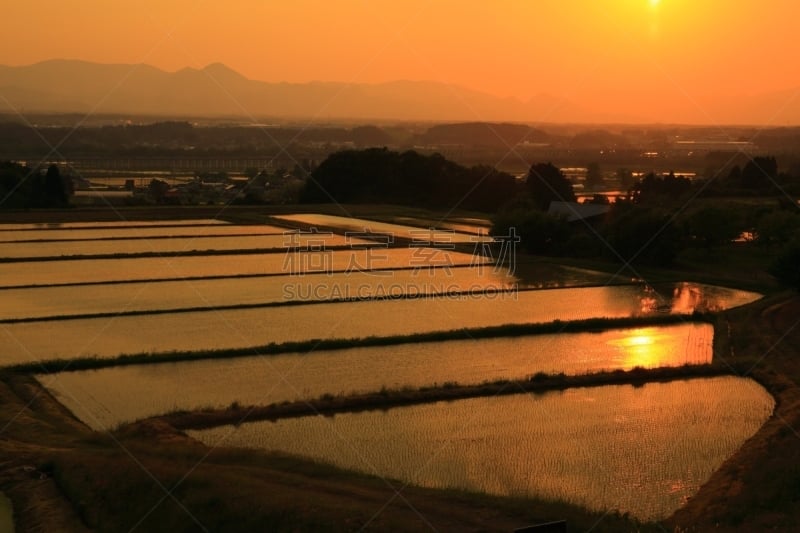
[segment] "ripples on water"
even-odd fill
[[[475,384],[502,379],[524,379],[540,372],[576,375],[604,370],[660,367],[709,363],[712,356],[713,328],[707,324],[685,324],[673,326],[612,330],[599,333],[576,333],[394,345],[284,355],[130,366],[39,376],[39,380],[66,406],[83,421],[95,429],[110,429],[124,423],[177,410],[193,410],[204,407],[225,408],[235,401],[242,405],[266,405],[277,402],[317,398],[325,394],[367,393],[386,388],[420,387],[454,381],[463,384]]]
[[[643,520],[662,520],[683,504],[735,450],[767,420],[775,404],[770,395],[754,381],[733,376],[631,386],[605,386],[539,394],[470,399],[366,412],[249,423],[187,433],[210,446],[236,446],[285,452],[427,487],[463,489],[499,495],[569,501],[596,511],[617,510]]]

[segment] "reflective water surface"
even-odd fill
[[[415,241],[431,241],[441,243],[469,243],[490,242],[492,238],[485,236],[486,232],[479,233],[484,237],[458,232],[450,228],[446,228],[441,224],[436,224],[443,229],[436,231],[431,231],[425,228],[395,224],[364,219],[318,214],[295,214],[275,216],[271,217],[276,220],[282,220],[300,223],[318,227],[334,228],[338,231],[349,232],[360,232],[369,231],[375,233],[389,234],[395,237]]]
[[[342,236],[330,234],[323,237],[305,234],[277,235],[270,234],[257,236],[183,237],[152,239],[64,241],[21,243],[0,243],[0,258],[23,258],[142,253],[163,252],[161,253],[196,251],[220,250],[269,249],[283,249],[297,246],[297,242],[302,246],[316,246],[316,242],[323,242],[322,247],[345,246],[352,244],[362,244],[369,241],[346,238]]]
[[[769,418],[775,403],[769,394],[756,382],[733,376],[631,386],[606,386],[540,394],[471,399],[375,411],[260,422],[187,432],[210,446],[236,446],[280,451],[427,487],[456,488],[502,495],[563,500],[599,511],[618,510],[643,520],[664,519],[691,497],[726,459]]]
[[[122,367],[38,376],[39,380],[80,419],[94,429],[110,429],[124,423],[177,410],[193,410],[205,407],[223,408],[236,401],[243,405],[266,405],[277,402],[317,398],[323,395],[374,392],[384,388],[420,387],[451,382],[474,384],[502,379],[524,379],[538,372],[580,374],[613,369],[649,368],[710,363],[712,356],[713,328],[707,324],[686,324],[665,327],[612,330],[600,333],[579,333],[409,344],[293,354]]]
[[[177,350],[208,350],[255,346],[292,341],[401,335],[479,327],[584,319],[596,317],[622,317],[657,313],[642,303],[649,296],[649,289],[638,286],[613,286],[450,296],[405,300],[384,300],[217,311],[202,311],[86,319],[65,319],[45,324],[48,335],[42,335],[42,322],[5,323],[0,334],[7,339],[5,348],[0,355],[0,365],[54,358],[70,358],[84,356],[113,357],[121,353],[162,352]],[[712,302],[698,301],[704,306],[712,308],[732,307],[757,299],[760,295],[730,289],[712,288]],[[673,293],[680,302],[685,289],[706,287],[698,284],[680,284],[671,291],[664,289],[665,294]],[[689,312],[692,308],[682,304],[672,309],[674,313]]]
[[[276,226],[219,224],[206,226],[190,226],[184,225],[178,226],[120,227],[97,229],[79,229],[73,228],[63,229],[0,231],[0,242],[9,242],[47,240],[78,240],[109,239],[157,237],[190,237],[240,235],[280,235],[290,231]]]
[[[166,220],[148,221],[126,220],[88,222],[40,223],[23,223],[19,224],[11,223],[4,223],[0,224],[0,231],[36,230],[51,229],[65,229],[102,228],[106,227],[123,228],[157,226],[190,226],[213,225],[225,225],[229,222],[215,219],[181,219],[179,220]]]
[[[0,287],[73,283],[85,283],[192,277],[280,274],[295,274],[379,269],[416,268],[419,251],[405,247],[389,249],[369,250],[362,249],[331,251],[320,257],[324,261],[287,261],[289,252],[258,254],[239,254],[202,256],[127,258],[8,263],[0,263]],[[472,255],[450,251],[448,255],[449,266],[479,264],[486,261]],[[562,279],[586,279],[586,275],[578,274],[559,268],[550,268],[550,279],[557,283]]]
[[[449,293],[488,290],[507,290],[515,286],[516,279],[490,268],[463,267],[429,271],[403,270],[388,272],[354,272],[346,275],[310,274],[299,276],[282,276],[150,282],[85,286],[80,285],[2,290],[3,304],[0,308],[0,319],[21,318],[171,309],[274,303],[294,301],[309,301]]]

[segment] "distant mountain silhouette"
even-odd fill
[[[385,119],[427,121],[494,121],[540,123],[601,123],[666,122],[661,118],[597,110],[542,93],[527,101],[499,97],[459,86],[427,81],[398,81],[376,84],[350,84],[330,82],[291,83],[272,83],[250,80],[219,62],[201,69],[185,68],[176,72],[167,72],[148,65],[99,64],[82,61],[57,59],[20,67],[0,66],[0,112],[10,112],[15,109],[30,112],[134,114],[139,115],[214,117],[333,119]],[[678,123],[800,124],[800,96],[792,101],[794,90],[726,101],[719,100],[705,105],[702,113],[690,106],[670,114],[669,122]]]
[[[50,60],[32,65],[18,67],[0,66],[0,112],[8,112],[15,108],[30,112],[73,112],[122,113],[175,116],[239,116],[252,117],[390,119],[444,121],[466,120],[475,121],[494,120],[540,122],[578,122],[593,118],[587,111],[555,97],[544,95],[525,102],[512,98],[501,98],[462,87],[429,81],[396,81],[378,84],[351,84],[328,82],[293,83],[272,83],[250,80],[222,64],[212,64],[203,69],[185,68],[176,72],[166,72],[148,65],[99,64],[74,60]]]

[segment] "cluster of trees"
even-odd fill
[[[707,169],[705,173],[711,181],[703,184],[702,195],[707,196],[760,196],[779,195],[785,193],[800,194],[800,167],[795,156],[793,163],[790,157],[785,170],[781,171],[775,157],[769,156],[758,156],[754,157],[738,156],[731,159],[730,154],[709,154],[709,159],[716,160],[716,164]]]
[[[576,198],[574,193],[573,186],[565,176],[562,171],[551,163],[538,163],[531,166],[525,181],[526,188],[526,192],[536,207],[541,210],[547,210],[553,201],[575,202]]]
[[[72,193],[72,181],[70,177],[62,175],[57,165],[51,165],[44,171],[33,169],[11,162],[0,162],[0,209],[55,208],[69,205],[69,197]]]
[[[703,185],[673,174],[659,176],[652,173],[635,181],[626,197],[618,198],[604,215],[580,222],[568,223],[565,218],[545,212],[551,200],[574,201],[571,185],[557,168],[548,164],[537,164],[532,166],[527,178],[524,196],[505,206],[493,218],[493,234],[505,235],[513,226],[522,239],[522,246],[530,253],[579,256],[602,256],[626,262],[668,266],[681,250],[688,247],[697,247],[712,251],[717,247],[738,240],[751,240],[752,244],[777,257],[771,272],[785,283],[797,287],[800,273],[800,210],[795,202],[784,199],[771,207],[760,204],[734,204],[723,201],[712,206],[708,201],[688,202],[698,196]],[[748,187],[755,191],[774,193],[778,174],[776,160],[771,157],[755,157],[748,162],[738,174],[736,187]]]
[[[516,146],[523,142],[536,143],[548,142],[552,139],[544,131],[519,124],[475,122],[473,123],[443,124],[432,126],[425,132],[416,136],[413,140],[416,144],[431,145],[457,145],[473,147],[491,147],[503,149]]]
[[[777,184],[778,174],[778,166],[775,157],[755,157],[748,161],[742,169],[737,165],[733,167],[728,178],[729,182],[740,186],[745,189],[767,192],[774,189]]]
[[[711,253],[720,246],[739,240],[750,241],[747,245],[756,247],[778,259],[772,273],[789,285],[797,286],[796,279],[800,270],[799,252],[800,246],[800,210],[796,207],[779,207],[755,209],[727,206],[705,206],[680,212],[662,207],[638,204],[631,201],[619,201],[610,205],[609,211],[600,217],[582,222],[569,223],[562,217],[542,211],[533,203],[518,202],[502,210],[494,216],[492,234],[505,236],[512,226],[520,236],[523,248],[529,253],[587,257],[599,257],[639,264],[662,266],[670,265],[681,250],[691,247],[704,249]]]
[[[635,181],[629,192],[628,196],[634,203],[641,204],[657,202],[665,197],[674,199],[682,197],[691,191],[692,187],[692,182],[688,178],[681,176],[676,176],[671,171],[668,175],[658,176],[654,173],[649,173],[641,179]]]
[[[342,151],[331,155],[312,171],[301,196],[302,201],[308,203],[324,203],[334,201],[345,203],[366,202],[379,202],[451,208],[456,207],[495,213],[501,209],[546,211],[552,201],[576,202],[576,198],[571,184],[559,168],[550,163],[539,163],[532,165],[525,180],[520,183],[511,175],[486,166],[464,167],[437,154],[423,155],[414,151],[398,152],[383,149],[375,149]]]
[[[779,281],[785,285],[800,291],[800,235],[784,248],[770,267],[770,273],[776,277]]]
[[[177,121],[168,121],[138,125],[108,125],[96,127],[55,127],[33,128],[21,123],[0,123],[0,146],[17,157],[27,157],[49,152],[51,146],[58,146],[61,153],[68,156],[75,154],[145,156],[159,156],[195,154],[204,155],[244,155],[249,156],[278,152],[298,144],[313,145],[339,145],[351,143],[357,146],[380,146],[393,143],[395,139],[386,131],[376,126],[338,127],[260,127],[239,126],[197,127],[187,122]]]
[[[413,151],[399,152],[375,148],[360,151],[352,150],[342,151],[331,155],[312,172],[301,195],[301,201],[307,203],[327,203],[333,201],[344,203],[390,203],[445,208],[456,207],[488,212],[494,212],[517,195],[518,187],[514,176],[486,166],[465,167],[446,159],[439,154],[423,155]]]

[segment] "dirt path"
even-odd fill
[[[796,296],[767,307],[747,326],[760,334],[759,342],[748,349],[737,348],[737,357],[751,357],[756,361],[750,374],[767,388],[777,401],[774,414],[760,430],[703,485],[697,495],[668,520],[667,524],[685,531],[703,531],[711,529],[718,531],[797,531],[800,527],[800,425],[800,388],[796,379],[800,374],[800,324],[800,297]],[[735,321],[732,332],[736,336],[737,325]],[[740,321],[739,327],[745,329]]]

